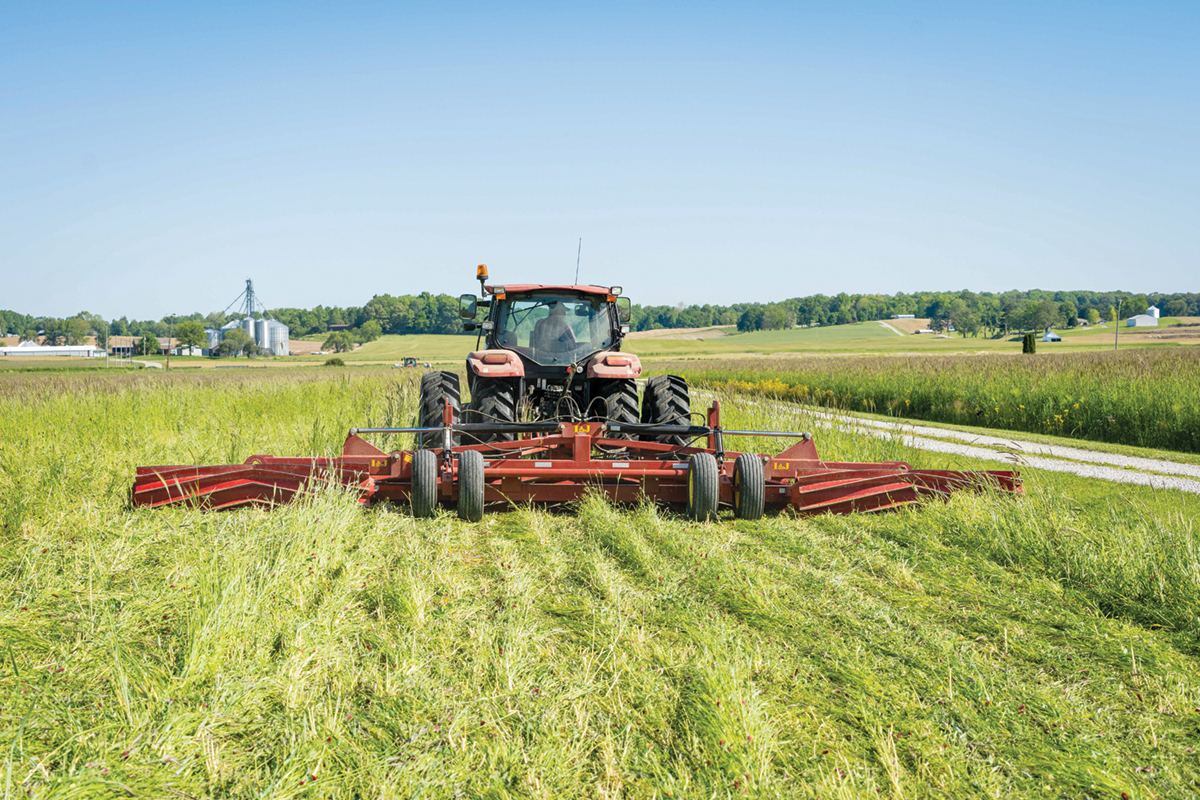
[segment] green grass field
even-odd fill
[[[0,375],[0,586],[0,739],[6,796],[61,797],[506,797],[1192,797],[1200,785],[1196,735],[1200,721],[1200,573],[1196,521],[1200,498],[1030,471],[1026,497],[957,496],[953,502],[890,515],[697,523],[652,505],[618,509],[594,498],[563,514],[522,507],[464,525],[451,514],[416,522],[401,508],[364,509],[337,492],[273,511],[130,510],[127,493],[136,464],[237,462],[254,453],[333,453],[351,425],[402,423],[413,414],[415,371],[361,370]],[[918,466],[947,466],[946,459],[833,429],[817,437],[825,458],[907,459]],[[729,423],[780,428],[796,421],[725,397]],[[763,439],[746,445],[769,452],[779,442]]]
[[[786,353],[823,355],[838,354],[920,354],[943,355],[989,353],[1007,354],[1020,353],[1020,340],[928,335],[899,335],[875,321],[854,324],[704,337],[698,339],[634,338],[626,341],[623,348],[644,358],[705,359],[730,355],[768,355]],[[391,365],[411,356],[440,366],[460,364],[476,345],[476,338],[469,335],[386,335],[349,353],[337,355],[349,365]],[[1122,348],[1173,348],[1200,344],[1200,328],[1168,328],[1176,318],[1163,318],[1163,327],[1154,329],[1121,330]],[[246,366],[274,368],[301,367],[323,364],[330,355],[311,355],[280,358],[222,359],[172,357],[171,366],[207,368]],[[1111,350],[1113,331],[1110,324],[1087,329],[1062,330],[1063,343],[1041,344],[1041,352],[1075,352]],[[88,359],[0,358],[0,371],[58,371],[102,368],[102,361]],[[1159,338],[1165,333],[1187,335],[1196,330],[1195,338]],[[155,356],[137,360],[165,362],[165,357]]]
[[[947,354],[987,352],[1020,353],[1021,341],[957,336],[915,335],[901,336],[876,322],[706,337],[700,339],[634,338],[626,340],[623,349],[645,357],[707,357],[732,354],[812,353]],[[475,337],[446,335],[415,335],[411,336],[386,336],[342,357],[349,363],[367,363],[380,364],[402,362],[404,357],[416,357],[423,361],[460,362],[476,345]],[[1044,352],[1074,352],[1112,349],[1111,330],[1101,327],[1086,331],[1063,331],[1064,342],[1041,345]],[[1149,338],[1155,334],[1161,334],[1173,320],[1163,319],[1164,328],[1121,332],[1123,347],[1175,348],[1181,345],[1176,341]],[[321,362],[328,356],[303,356],[286,361]]]

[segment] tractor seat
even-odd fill
[[[576,348],[576,341],[573,330],[561,317],[550,316],[542,319],[537,322],[531,335],[530,343],[534,353],[558,354],[570,352]]]

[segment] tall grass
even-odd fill
[[[1013,356],[782,357],[756,360],[688,362],[655,367],[680,370],[695,382],[814,404],[916,419],[1057,435],[1121,444],[1200,453],[1200,348],[1132,349],[1114,353],[1080,353]]]
[[[131,510],[126,495],[135,464],[241,460],[252,453],[331,452],[350,426],[403,421],[414,408],[411,384],[388,373],[55,378],[13,390],[0,423],[0,752],[5,794],[41,797],[565,797],[1045,797],[1189,797],[1200,787],[1193,747],[1200,683],[1192,647],[1199,596],[1191,519],[1116,499],[1095,511],[1072,500],[1079,483],[1032,473],[1025,499],[959,496],[951,503],[885,516],[692,523],[653,505],[617,509],[593,496],[565,514],[524,508],[463,525],[450,513],[423,522],[389,506],[366,510],[338,491],[272,511]],[[836,429],[818,432],[822,454],[831,459],[903,459],[933,467],[936,458]],[[730,423],[794,427],[767,406],[739,406],[728,397]],[[770,452],[779,442],[750,440],[745,446]]]

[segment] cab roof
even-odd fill
[[[520,294],[534,292],[556,292],[564,294],[611,295],[610,286],[580,285],[554,285],[532,284],[499,284],[484,286],[489,294],[495,294],[495,286],[501,286],[507,294]]]

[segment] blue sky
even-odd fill
[[[571,282],[578,238],[583,237],[581,282],[620,283],[637,303],[762,301],[816,293],[1031,288],[1200,291],[1200,7],[1196,4],[663,4],[658,6],[319,4],[7,4],[0,6],[0,306],[35,314],[149,317],[225,308],[249,276],[269,306],[360,305],[376,293],[471,292],[475,263],[488,262],[495,281]]]

